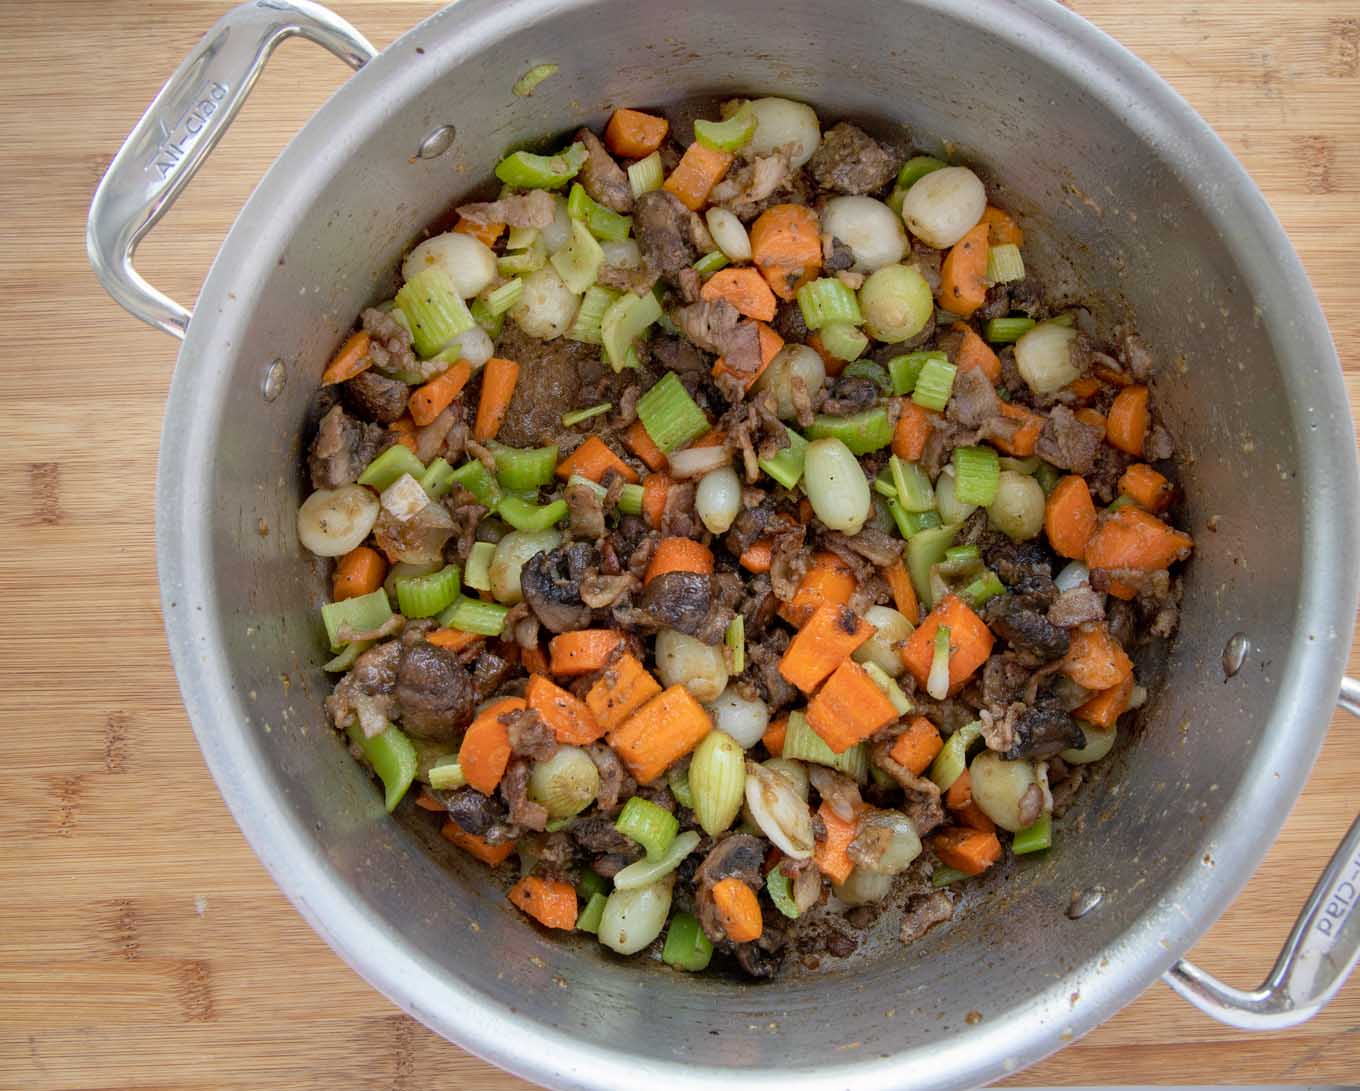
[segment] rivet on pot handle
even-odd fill
[[[1228,986],[1186,960],[1178,961],[1164,976],[1164,980],[1178,994],[1209,1015],[1226,1024],[1248,1030],[1280,1030],[1302,1023],[1318,1013],[1342,986],[1360,957],[1360,818],[1355,820],[1312,892],[1268,977],[1259,988],[1248,992]],[[1339,707],[1360,719],[1360,681],[1344,677],[1338,699]]]
[[[191,313],[146,282],[133,267],[132,258],[138,243],[166,212],[231,124],[277,44],[296,35],[323,46],[357,70],[377,54],[372,45],[346,21],[310,0],[256,0],[236,7],[219,20],[165,84],[109,166],[96,191],[89,213],[86,237],[87,253],[102,284],[116,301],[137,318],[183,340]]]

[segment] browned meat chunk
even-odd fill
[[[464,205],[456,209],[461,217],[475,224],[502,223],[512,227],[540,228],[548,226],[554,221],[556,205],[552,195],[542,190],[533,190],[524,194],[505,197],[493,202],[483,202]]]
[[[410,390],[404,382],[388,378],[369,369],[342,384],[342,396],[347,407],[361,418],[387,424],[394,422],[405,414]]]
[[[1078,474],[1087,474],[1092,468],[1102,437],[1099,429],[1080,420],[1063,404],[1054,407],[1036,445],[1036,454],[1059,468]]]
[[[1067,632],[1050,622],[1043,614],[1022,605],[1011,595],[1002,595],[990,600],[984,611],[984,617],[993,632],[1007,641],[1011,648],[1034,656],[1041,661],[1047,661],[1065,655],[1070,641]]]
[[[862,195],[880,190],[895,177],[897,168],[895,158],[867,134],[853,124],[842,122],[828,130],[807,166],[813,178],[821,188],[843,194]]]
[[[412,336],[408,328],[395,319],[389,311],[370,308],[363,312],[361,319],[363,329],[370,334],[369,355],[376,370],[385,373],[404,373],[418,370],[418,362],[412,346]]]
[[[452,653],[422,639],[403,644],[396,682],[395,694],[403,729],[416,737],[433,741],[453,742],[459,730],[471,721],[477,696],[468,673]]]
[[[522,566],[521,585],[525,600],[544,627],[555,634],[589,627],[592,610],[581,600],[581,581],[594,561],[594,551],[587,543],[576,542],[553,550],[536,554]]]
[[[499,792],[508,805],[510,822],[527,830],[540,831],[545,829],[548,819],[548,812],[544,806],[529,799],[527,791],[531,764],[522,758],[513,758],[509,763],[499,785]]]
[[[583,391],[603,378],[603,368],[598,347],[563,338],[545,342],[527,335],[512,321],[507,321],[497,345],[497,355],[520,363],[520,371],[511,402],[496,438],[501,443],[516,447],[540,446],[552,443],[562,434],[561,418],[563,414],[581,407]]]
[[[644,586],[640,606],[651,617],[657,627],[674,629],[688,635],[697,637],[712,605],[712,590],[710,576],[700,573],[675,571],[657,576]]]
[[[714,186],[710,194],[711,202],[730,211],[744,221],[751,220],[773,204],[786,203],[808,204],[812,197],[811,187],[802,171],[793,171],[790,167],[790,145],[776,149],[769,155],[737,160],[724,179]]]
[[[308,462],[311,484],[314,489],[331,489],[354,483],[367,465],[377,454],[386,440],[386,432],[380,426],[356,420],[348,415],[340,405],[335,405],[323,417],[309,452]]]
[[[656,190],[643,195],[635,203],[633,228],[644,262],[664,276],[675,277],[683,269],[690,267],[698,256],[691,239],[689,210],[671,194],[664,190]]]
[[[1102,620],[1104,616],[1104,597],[1093,590],[1086,582],[1059,594],[1048,610],[1047,618],[1053,624],[1063,628],[1069,628],[1088,622]]]
[[[634,200],[627,174],[614,160],[598,137],[589,128],[581,128],[574,138],[585,145],[587,152],[587,159],[579,173],[578,178],[586,192],[592,199],[616,212],[625,214],[633,212]]]
[[[1066,749],[1084,745],[1084,734],[1070,715],[1052,700],[1043,700],[1014,717],[1013,726],[1013,741],[1003,754],[1009,761],[1023,758],[1040,759],[1053,756]]]
[[[605,532],[604,510],[599,496],[595,490],[584,484],[569,485],[564,494],[568,507],[568,533],[573,540],[593,542],[603,537]]]

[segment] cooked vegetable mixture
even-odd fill
[[[1085,308],[1047,297],[1024,263],[1024,231],[967,166],[894,152],[848,122],[826,128],[806,104],[767,98],[729,103],[681,146],[665,116],[619,108],[600,137],[584,128],[552,155],[517,151],[497,164],[498,196],[460,207],[456,225],[411,250],[394,300],[369,310],[325,370],[298,529],[304,547],[335,562],[332,600],[321,611],[339,681],[326,703],[329,719],[381,781],[389,811],[411,796],[454,844],[509,881],[509,901],[544,928],[589,932],[618,954],[646,952],[680,971],[703,971],[713,958],[766,978],[789,956],[807,966],[850,955],[873,920],[891,908],[907,943],[952,915],[959,885],[1021,855],[1049,850],[1086,767],[1112,751],[1120,717],[1146,700],[1130,655],[1144,642],[1173,635],[1189,537],[1170,523],[1172,444],[1149,394],[1153,360],[1130,330],[1100,338]]]

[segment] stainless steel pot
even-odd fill
[[[377,55],[351,26],[305,0],[259,0],[228,13],[170,80],[106,174],[90,212],[89,253],[108,290],[135,315],[183,339],[161,450],[157,528],[163,603],[176,670],[205,757],[244,833],[283,889],[322,936],[377,988],[438,1032],[508,1069],[555,1088],[708,1088],[737,1068],[748,1088],[949,1087],[993,1079],[1022,1067],[1097,1025],[1160,976],[1199,1007],[1240,1027],[1279,1027],[1309,1017],[1338,987],[1360,951],[1360,915],[1352,914],[1360,862],[1360,826],[1353,826],[1264,987],[1239,993],[1177,959],[1227,906],[1264,854],[1309,773],[1339,688],[1357,601],[1355,444],[1335,352],[1301,266],[1257,189],[1207,126],[1150,69],[1080,18],[1045,0],[721,1],[678,6],[649,0],[460,0]],[[321,367],[357,310],[386,294],[404,246],[510,146],[604,119],[614,104],[653,104],[736,91],[788,94],[889,131],[905,123],[917,144],[950,139],[963,159],[982,166],[1027,219],[1027,261],[1127,308],[1166,367],[1157,390],[1184,460],[1187,517],[1199,544],[1186,578],[1183,625],[1133,745],[1085,791],[1052,851],[997,878],[995,900],[906,950],[891,942],[831,971],[758,986],[680,975],[611,959],[592,943],[552,940],[529,927],[466,859],[384,815],[376,793],[322,720],[317,610],[324,584],[295,541],[300,433]],[[293,140],[262,182],[225,241],[192,316],[136,276],[131,253],[214,146],[278,40],[307,36],[360,70]],[[513,96],[510,83],[532,63],[562,66],[531,98]],[[1360,683],[1344,681],[1342,706],[1360,715]]]

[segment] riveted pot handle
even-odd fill
[[[1321,1010],[1342,986],[1360,957],[1360,820],[1356,818],[1312,892],[1268,977],[1259,988],[1248,992],[1228,986],[1186,960],[1178,961],[1163,977],[1176,993],[1209,1015],[1226,1024],[1248,1030],[1280,1030],[1304,1022]],[[1344,678],[1338,700],[1339,707],[1360,719],[1360,681]]]
[[[183,340],[191,313],[146,282],[134,268],[132,259],[138,243],[165,214],[228,128],[279,42],[296,35],[323,46],[357,70],[377,54],[371,45],[346,21],[310,0],[257,0],[237,6],[220,19],[165,84],[108,167],[90,206],[86,237],[87,252],[100,282],[115,300],[137,318]]]

